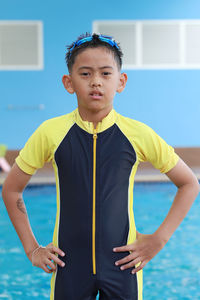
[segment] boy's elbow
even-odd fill
[[[195,195],[196,196],[195,198],[197,197],[200,191],[200,185],[198,180],[196,176],[194,175],[192,179],[189,184],[191,189]]]
[[[195,186],[197,194],[198,195],[200,191],[200,185],[198,179],[196,178]]]
[[[7,184],[7,180],[6,178],[2,186],[2,197],[4,201],[5,202],[7,198],[7,196],[9,193],[9,188]]]
[[[2,191],[2,196],[4,200],[4,203],[7,197],[11,195],[11,193],[21,194],[28,183],[31,177],[31,175],[25,173],[15,164],[14,164],[11,170],[8,174],[3,184]]]

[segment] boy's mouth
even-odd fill
[[[99,99],[104,95],[99,91],[92,91],[90,94],[90,96],[94,99]]]

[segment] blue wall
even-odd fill
[[[7,144],[10,149],[21,148],[29,136],[43,120],[72,111],[76,106],[76,98],[67,94],[62,85],[61,79],[63,74],[67,72],[64,60],[65,52],[65,45],[71,43],[81,32],[92,31],[92,20],[111,19],[200,19],[200,0],[127,0],[123,2],[115,0],[106,0],[96,1],[92,0],[64,1],[46,1],[9,0],[1,1],[0,20],[41,20],[44,24],[44,71],[0,71],[0,142]],[[115,99],[115,109],[120,113],[148,124],[169,143],[175,146],[200,146],[200,137],[199,133],[200,125],[199,117],[200,107],[200,70],[139,70],[129,71],[127,89]],[[40,104],[45,104],[45,110],[30,110],[25,107],[29,106],[36,106]],[[24,106],[24,109],[16,111],[8,109],[8,104]]]

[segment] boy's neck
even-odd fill
[[[109,114],[113,107],[110,107],[106,110],[102,110],[97,112],[93,111],[86,111],[79,108],[81,107],[78,107],[79,113],[83,121],[85,121],[92,122],[94,126],[94,128],[96,128],[99,121],[100,123],[104,117],[105,118],[108,114]]]

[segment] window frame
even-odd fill
[[[43,23],[42,21],[34,20],[30,21],[24,20],[1,20],[0,22],[0,26],[3,25],[3,26],[7,25],[9,26],[20,25],[24,25],[31,26],[36,25],[38,34],[37,33],[38,43],[37,51],[38,59],[38,63],[36,64],[30,64],[24,65],[16,64],[11,65],[1,64],[1,40],[0,43],[0,71],[12,71],[35,70],[42,70],[44,69],[44,65],[43,42]]]

